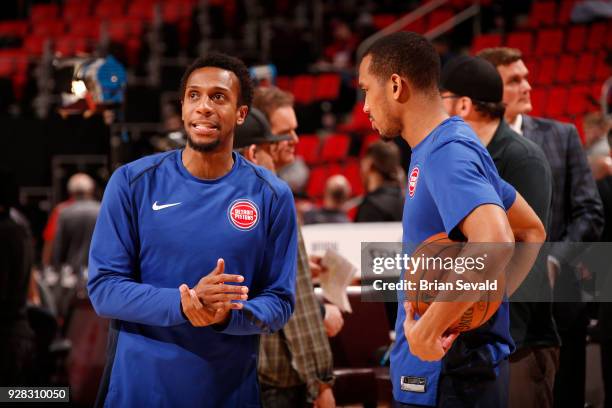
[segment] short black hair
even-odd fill
[[[413,32],[397,32],[378,39],[365,52],[364,57],[370,55],[371,59],[369,71],[381,80],[386,80],[394,73],[406,78],[417,90],[433,94],[438,93],[440,76],[440,58],[433,46],[425,37]]]
[[[180,87],[180,101],[184,99],[187,81],[189,77],[195,70],[206,67],[214,67],[233,72],[239,80],[240,89],[239,90],[238,102],[239,106],[246,105],[250,108],[253,97],[253,86],[250,77],[249,71],[245,64],[238,58],[226,54],[215,52],[211,52],[205,56],[197,58],[186,70],[181,80]]]

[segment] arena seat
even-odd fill
[[[304,159],[305,163],[310,165],[318,162],[319,158],[319,147],[320,141],[318,135],[302,135],[299,137],[299,141],[296,147],[296,155],[300,156]]]
[[[338,161],[346,158],[350,144],[350,139],[347,135],[343,134],[332,134],[325,138],[322,145],[320,154],[321,158],[324,162]]]

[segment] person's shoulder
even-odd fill
[[[504,140],[505,140],[504,155],[506,159],[515,162],[521,161],[527,159],[546,160],[546,156],[540,147],[534,142],[520,135],[508,127],[504,131],[506,132]]]
[[[269,189],[276,198],[283,197],[292,196],[291,190],[287,184],[274,173],[260,166],[254,164],[245,159],[241,155],[237,155],[239,161],[239,165],[245,177],[251,177],[251,182],[260,183],[266,188]]]
[[[542,132],[551,132],[551,131],[560,135],[568,135],[574,132],[576,132],[576,128],[574,124],[562,122],[552,119],[537,117],[529,116],[525,115],[524,119],[526,126],[528,122],[530,122],[534,130]]]
[[[157,168],[165,163],[169,163],[176,153],[176,149],[168,152],[159,153],[143,157],[119,167],[116,171],[124,174],[129,182],[132,183],[146,173]]]

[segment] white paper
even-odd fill
[[[336,305],[344,312],[353,312],[346,292],[347,287],[351,282],[356,271],[356,267],[334,250],[329,248],[323,257],[321,263],[328,270],[319,275],[320,285],[326,300]]]

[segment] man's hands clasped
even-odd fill
[[[228,274],[224,273],[225,265],[223,259],[219,259],[215,268],[207,275],[202,278],[195,287],[190,289],[186,284],[182,284],[179,288],[181,296],[181,307],[184,314],[193,326],[200,327],[216,324],[224,323],[228,318],[232,309],[237,310],[242,309],[243,304],[238,302],[247,300],[248,296],[248,286],[230,285],[226,283],[239,283],[244,281],[244,277],[240,275]]]

